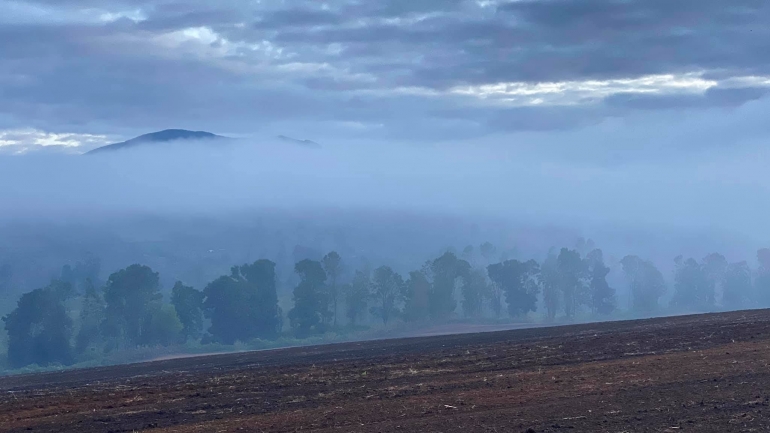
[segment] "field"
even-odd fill
[[[412,338],[178,359],[116,367],[0,378],[0,431],[74,431],[79,433],[148,431],[169,432],[270,431],[401,432],[707,432],[770,431],[770,310],[459,335]]]

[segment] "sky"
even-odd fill
[[[638,130],[663,129],[638,140],[651,143],[702,128],[731,136],[730,127],[745,138],[768,132],[760,124],[740,125],[740,108],[763,112],[770,83],[769,4],[760,0],[719,1],[715,0],[561,0],[507,1],[481,0],[288,1],[68,0],[0,0],[0,145],[88,147],[165,128],[200,129],[239,136],[268,136],[278,133],[312,139],[383,139],[421,142],[496,136],[526,141],[547,142],[565,131],[589,131],[581,140],[600,139],[606,127]],[[678,146],[727,145],[695,136]],[[711,124],[733,116],[735,125]],[[612,143],[614,147],[641,145],[633,143]]]
[[[414,146],[429,149],[411,157],[426,164],[439,159],[434,177],[455,170],[460,160],[472,158],[455,177],[479,179],[466,195],[478,199],[483,185],[513,183],[520,197],[530,198],[529,212],[562,213],[566,202],[582,216],[601,214],[622,222],[645,214],[645,221],[688,223],[770,235],[757,215],[768,210],[770,181],[767,175],[770,96],[770,3],[759,0],[419,0],[248,1],[156,0],[0,0],[0,153],[18,155],[61,153],[77,154],[108,143],[167,128],[197,129],[250,140],[283,135],[320,142],[324,145],[371,146],[399,161],[398,150]],[[360,160],[345,159],[338,164],[368,173],[383,171],[359,150]],[[396,179],[402,171],[391,171],[380,180]],[[546,194],[558,199],[535,202]],[[490,173],[508,173],[493,180]]]

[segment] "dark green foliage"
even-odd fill
[[[240,267],[240,277],[250,285],[254,294],[255,324],[256,325],[255,336],[262,338],[275,338],[282,328],[282,312],[278,305],[278,301],[276,281],[275,263],[269,260],[260,260],[250,265],[245,265]]]
[[[616,307],[615,289],[611,288],[607,282],[606,278],[611,269],[604,264],[603,255],[601,249],[596,249],[587,254],[587,260],[589,285],[591,297],[591,306],[594,313],[604,315],[612,313]]]
[[[728,265],[724,273],[722,281],[722,286],[723,292],[722,303],[726,308],[735,309],[739,309],[749,305],[752,284],[751,283],[751,270],[745,261],[743,262],[735,263]]]
[[[483,301],[486,296],[488,296],[490,289],[485,273],[481,270],[472,270],[463,281],[461,292],[463,297],[462,306],[465,317],[475,318],[480,317],[482,313]]]
[[[632,308],[635,312],[646,315],[651,314],[658,310],[659,306],[658,300],[666,291],[666,286],[663,276],[657,268],[651,262],[643,260],[637,256],[630,255],[623,258],[621,261],[622,266],[630,285],[632,300]]]
[[[687,311],[707,311],[714,307],[715,293],[715,282],[709,278],[705,266],[691,258],[686,260],[680,256],[675,258],[676,268],[674,282],[675,293],[671,301],[671,305]]]
[[[101,296],[90,280],[87,280],[85,286],[85,292],[82,298],[82,302],[79,317],[79,329],[76,337],[75,346],[76,353],[83,353],[101,339],[100,329],[105,317],[105,306]]]
[[[458,278],[467,278],[471,268],[467,261],[458,259],[454,253],[448,252],[430,263],[428,268],[432,277],[432,286],[429,295],[429,308],[431,317],[435,319],[445,319],[452,315],[456,309],[457,303],[454,297],[454,292],[457,285]]]
[[[324,256],[322,261],[323,267],[328,278],[327,293],[327,299],[329,303],[328,307],[332,314],[334,327],[337,327],[338,302],[339,294],[339,286],[338,288],[339,279],[342,273],[342,262],[341,258],[337,252],[333,251]]]
[[[203,303],[204,313],[212,320],[209,331],[216,340],[226,344],[232,344],[236,341],[246,341],[256,338],[275,338],[281,327],[281,312],[278,306],[275,276],[275,263],[268,260],[260,260],[253,264],[233,267],[230,275],[221,277],[207,285],[203,292],[205,299]]]
[[[70,365],[73,360],[70,342],[72,331],[72,320],[68,317],[64,304],[67,294],[71,289],[71,285],[64,283],[53,283],[51,286],[35,290],[22,296],[18,302],[16,309],[3,318],[8,336],[8,361],[11,366],[17,368],[33,364],[44,366],[52,364]]]
[[[431,284],[424,270],[410,272],[408,281],[406,283],[406,303],[404,311],[405,319],[409,321],[419,321],[426,320],[429,316],[429,298],[431,290]]]
[[[139,344],[145,346],[168,346],[183,342],[182,332],[183,326],[179,319],[173,307],[169,305],[157,305],[145,315],[142,325],[142,332],[139,340]]]
[[[191,339],[196,339],[200,337],[203,330],[203,307],[204,293],[189,286],[184,285],[178,281],[172,289],[171,302],[182,325],[182,335],[184,340]]]
[[[211,321],[209,332],[215,340],[227,344],[232,344],[239,340],[251,340],[251,334],[247,329],[251,327],[251,296],[241,283],[231,276],[223,276],[208,284],[203,291],[205,296],[204,307],[205,314]]]
[[[63,279],[22,296],[15,310],[3,318],[8,338],[9,366],[72,364],[74,355],[124,345],[167,346],[193,339],[230,344],[278,337],[283,326],[276,285],[276,263],[266,260],[232,268],[230,274],[212,281],[202,292],[178,282],[171,291],[171,305],[164,305],[159,291],[159,275],[146,266],[135,265],[111,274],[102,291],[96,289],[88,276],[98,276],[98,260],[62,268]],[[352,281],[343,276],[341,257],[334,251],[317,260],[303,259],[293,267],[299,279],[293,293],[294,304],[288,316],[296,336],[303,337],[324,332],[337,323],[338,306],[353,327],[369,320],[369,312],[387,324],[398,318],[413,322],[431,319],[440,321],[453,318],[459,300],[464,316],[475,319],[491,312],[499,318],[505,305],[511,318],[523,317],[536,310],[541,289],[547,317],[552,320],[562,311],[570,319],[586,306],[596,315],[611,314],[616,307],[616,292],[606,281],[610,270],[604,262],[601,249],[588,250],[593,242],[580,242],[577,249],[552,250],[544,262],[508,260],[495,264],[488,263],[498,254],[490,243],[463,249],[463,256],[474,262],[488,264],[487,269],[473,269],[469,263],[449,251],[409,274],[407,281],[387,265],[372,271],[356,271]],[[736,309],[754,305],[750,302],[760,300],[770,306],[770,250],[758,250],[759,266],[751,293],[753,271],[746,262],[729,264],[723,256],[711,253],[700,262],[676,258],[675,292],[671,305],[691,312],[712,309],[719,300],[724,307]],[[620,262],[629,281],[631,309],[641,316],[654,315],[667,284],[655,264],[630,255]],[[0,269],[0,280],[8,280],[11,275],[8,265]],[[67,313],[70,306],[79,313],[74,326]],[[81,304],[71,302],[76,289],[82,289]],[[205,317],[211,321],[208,335],[202,336]]]
[[[328,316],[328,305],[325,294],[326,274],[320,262],[306,259],[295,264],[295,272],[300,276],[300,282],[295,288],[293,293],[294,307],[288,314],[292,326],[298,336],[305,336],[323,331],[323,323],[324,317]]]
[[[541,266],[540,280],[543,291],[543,297],[547,315],[549,320],[554,320],[556,316],[561,303],[561,293],[560,289],[561,285],[557,256],[551,252]]]
[[[105,336],[115,338],[117,343],[124,342],[135,346],[140,344],[143,325],[148,315],[159,306],[162,296],[159,291],[159,275],[146,266],[138,265],[134,265],[114,273],[109,277],[104,290],[104,299],[106,306],[103,328]]]
[[[355,275],[351,283],[346,285],[344,290],[345,296],[345,301],[346,315],[351,324],[355,326],[362,321],[366,313],[371,291],[371,281],[368,272],[356,271]]]
[[[385,325],[393,318],[401,314],[405,298],[405,284],[401,275],[395,272],[389,267],[383,266],[375,270],[373,274],[371,297],[373,301],[372,313],[382,319]]]
[[[489,277],[502,291],[505,295],[509,313],[511,317],[520,317],[526,315],[528,312],[536,310],[537,302],[537,297],[540,289],[537,280],[540,270],[539,265],[533,260],[526,262],[520,262],[516,260],[509,260],[501,263],[490,265],[487,269]]]
[[[565,248],[562,248],[557,259],[557,268],[559,276],[559,284],[561,291],[565,315],[569,318],[573,318],[580,305],[587,303],[588,297],[586,280],[587,276],[587,272],[586,263],[582,260],[578,251]]]

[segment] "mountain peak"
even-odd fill
[[[107,151],[114,151],[136,147],[156,143],[162,143],[186,140],[223,140],[228,138],[208,132],[202,131],[192,131],[180,129],[169,129],[142,135],[132,139],[122,142],[108,145],[94,149],[85,154],[101,153]]]
[[[319,148],[322,146],[318,143],[310,140],[305,139],[303,140],[297,139],[283,135],[279,135],[277,138],[282,141],[291,143],[313,148]]]

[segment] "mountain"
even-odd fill
[[[282,135],[279,135],[277,138],[282,141],[307,147],[320,148],[321,146],[320,144],[310,140],[304,139],[306,140],[301,140]]]
[[[147,134],[122,142],[108,145],[94,149],[85,154],[93,154],[139,147],[156,144],[164,143],[187,140],[206,141],[213,141],[228,140],[229,138],[202,131],[191,131],[179,129],[170,129]]]

